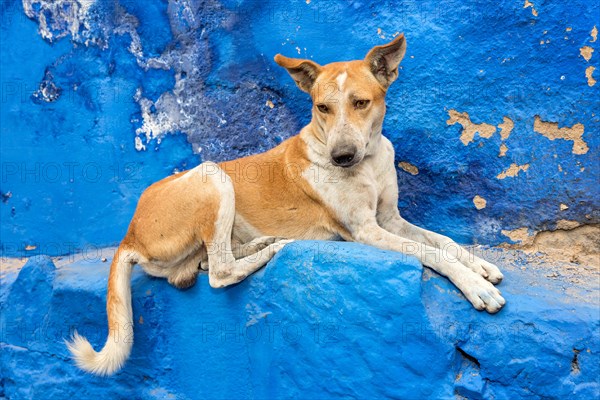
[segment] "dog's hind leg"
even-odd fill
[[[219,189],[220,201],[218,214],[214,226],[212,237],[205,239],[208,260],[209,282],[212,287],[218,288],[228,286],[239,282],[262,267],[280,250],[292,240],[279,240],[268,238],[260,238],[247,244],[246,251],[263,247],[261,250],[237,260],[233,253],[231,241],[235,212],[235,197],[233,185],[228,176],[223,174],[225,179],[213,179],[213,183]],[[243,254],[238,251],[236,253]]]
[[[172,285],[179,289],[186,289],[194,285],[196,282],[199,272],[201,257],[201,253],[197,252],[189,256],[173,269],[168,277],[168,282]]]
[[[219,288],[238,283],[261,268],[280,250],[287,244],[293,240],[280,240],[253,254],[237,260],[233,257],[231,250],[218,251],[217,253],[209,254],[209,282],[212,287]]]
[[[255,239],[247,243],[240,245],[236,246],[232,245],[232,249],[234,258],[239,259],[250,255],[256,253],[261,250],[272,244],[285,239],[286,238],[280,237],[268,236],[264,236]]]

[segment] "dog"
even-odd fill
[[[75,332],[68,346],[78,366],[84,370],[99,375],[109,375],[122,368],[132,349],[132,315],[130,280],[133,264],[138,264],[150,275],[165,278],[177,288],[186,289],[195,283],[200,268],[207,269],[210,287],[221,288],[238,283],[265,265],[274,255],[293,239],[354,241],[380,248],[414,255],[424,264],[449,279],[477,309],[495,313],[506,303],[496,286],[504,277],[496,266],[470,254],[447,237],[414,226],[401,217],[398,208],[398,188],[393,145],[382,134],[386,92],[399,75],[399,65],[406,53],[406,40],[402,33],[389,43],[372,48],[363,60],[333,63],[322,66],[310,60],[275,55],[275,63],[286,69],[300,89],[310,94],[313,104],[311,122],[297,134],[267,152],[217,164],[210,162],[166,178],[150,186],[142,194],[125,237],[120,244],[110,267],[107,296],[108,338],[101,352],[96,352],[87,340]]]

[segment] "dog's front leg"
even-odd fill
[[[414,241],[394,234],[379,226],[376,220],[373,218],[353,225],[351,234],[355,241],[375,246],[383,249],[396,251],[415,256],[424,264],[449,279],[465,296],[477,310],[485,310],[491,313],[498,312],[506,302],[499,290],[481,276],[462,264],[458,258],[450,252],[446,252],[438,248]]]
[[[496,284],[502,281],[503,276],[498,267],[476,256],[468,251],[446,236],[421,228],[410,223],[401,217],[397,206],[398,202],[398,188],[395,170],[389,169],[383,180],[383,190],[381,191],[377,208],[377,221],[379,225],[389,232],[402,237],[440,249],[447,253],[452,253],[460,262],[492,283]]]
[[[387,213],[378,214],[378,222],[383,228],[392,233],[409,239],[418,242],[440,249],[446,253],[450,253],[459,260],[463,264],[489,281],[494,284],[500,283],[504,277],[501,272],[495,265],[484,260],[476,256],[449,238],[441,234],[424,229],[410,223],[401,217],[395,204]]]

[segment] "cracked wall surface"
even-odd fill
[[[505,230],[501,231],[512,243],[505,243],[504,247],[523,250],[529,253],[540,254],[552,260],[576,264],[588,265],[597,268],[600,264],[600,224],[581,224],[577,221],[565,220],[558,220],[553,230],[536,231],[525,228],[519,228],[509,231]]]
[[[276,53],[315,60],[320,63],[361,58],[373,46],[390,41],[399,31],[406,34],[408,49],[396,83],[389,89],[383,133],[394,143],[400,192],[399,208],[407,220],[465,243],[499,244],[507,241],[502,232],[522,228],[545,231],[562,219],[599,224],[598,153],[600,137],[597,27],[598,3],[582,0],[566,3],[531,1],[484,6],[475,1],[403,2],[401,7],[355,1],[305,1],[279,2],[212,0],[117,2],[27,0],[2,3],[2,111],[2,178],[0,182],[3,255],[64,254],[99,245],[112,245],[123,237],[141,191],[154,181],[207,160],[221,161],[269,149],[299,131],[310,119],[310,100],[272,60]],[[485,208],[473,201],[476,195],[486,200]]]

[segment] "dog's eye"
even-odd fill
[[[356,100],[354,104],[354,107],[357,109],[362,109],[366,108],[370,101],[368,100]]]
[[[321,113],[327,113],[329,112],[329,108],[324,104],[319,104],[318,103],[317,108]]]

